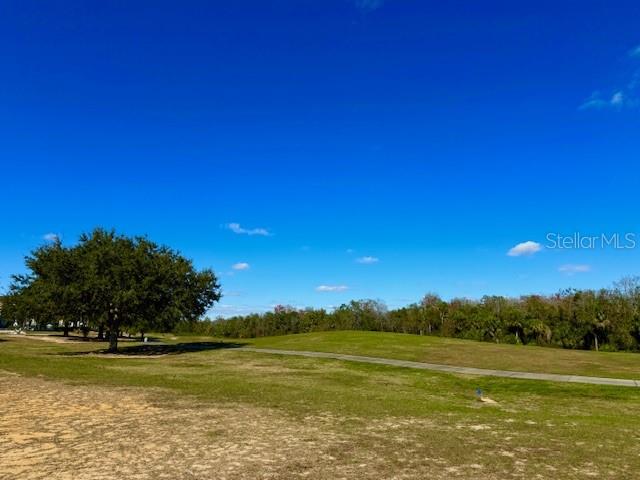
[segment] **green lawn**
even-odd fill
[[[640,354],[636,353],[569,350],[531,346],[496,344],[438,337],[374,332],[348,331],[333,331],[252,339],[248,342],[257,347],[297,350],[305,350],[371,356],[396,359],[482,368],[547,373],[640,379]]]
[[[85,354],[105,346],[94,342],[51,343],[41,340],[5,335],[0,336],[0,374],[4,371],[84,385],[117,385],[163,393],[168,400],[177,396],[204,403],[254,406],[285,414],[295,422],[317,416],[331,419],[331,427],[350,440],[344,452],[336,454],[339,461],[349,462],[350,455],[371,451],[389,469],[378,472],[383,478],[410,465],[424,472],[433,472],[433,461],[445,462],[436,478],[445,478],[448,470],[479,478],[583,478],[592,475],[602,478],[633,478],[640,467],[640,398],[637,389],[587,385],[564,384],[485,377],[468,377],[377,365],[243,352],[211,342],[199,351],[186,351],[154,358],[117,358]],[[462,364],[487,367],[525,369],[527,358],[535,359],[528,370],[551,367],[548,371],[562,369],[562,360],[553,360],[553,355],[569,356],[574,367],[583,369],[601,357],[596,354],[470,343],[435,338],[347,332],[259,339],[250,342],[256,346],[331,351],[443,362],[460,359]],[[632,355],[600,354],[607,362],[602,371],[580,371],[589,374],[630,372]],[[474,391],[480,386],[498,405],[485,405],[476,401]],[[172,340],[177,344],[194,340],[182,337]]]

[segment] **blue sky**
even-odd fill
[[[95,226],[113,227],[126,234],[146,234],[181,251],[201,267],[212,267],[220,274],[225,296],[212,315],[263,311],[278,303],[329,307],[356,298],[380,298],[393,307],[415,301],[428,291],[447,297],[557,292],[561,287],[605,287],[624,275],[640,274],[640,164],[640,2],[569,1],[501,2],[382,0],[150,2],[44,2],[8,0],[0,5],[0,140],[2,217],[0,223],[0,288],[6,288],[10,274],[23,271],[22,257],[53,233],[69,243]],[[549,248],[547,233],[592,235],[637,234],[638,248]]]

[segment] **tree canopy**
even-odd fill
[[[68,324],[74,322],[88,328],[109,331],[109,351],[116,351],[119,331],[169,331],[179,323],[197,320],[221,297],[220,286],[213,271],[209,269],[197,271],[191,261],[168,247],[159,245],[144,237],[128,237],[102,229],[96,229],[89,234],[82,234],[77,245],[65,248],[59,240],[36,249],[25,259],[29,274],[14,276],[3,306],[4,317],[24,323],[33,320],[39,323],[47,322]]]

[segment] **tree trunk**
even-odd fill
[[[597,334],[594,334],[595,343],[595,347],[596,351],[599,351],[599,347]]]
[[[109,328],[109,344],[108,353],[116,353],[117,351],[118,340],[119,328],[119,319],[117,315],[113,315],[111,312],[108,314]]]
[[[142,330],[140,333],[140,341],[143,342],[144,342],[144,333]]]
[[[100,340],[104,340],[104,325],[102,324],[100,324],[98,328],[98,334],[97,338]]]
[[[69,335],[69,326],[68,322],[65,321],[63,325],[63,335],[64,337],[68,337]]]
[[[109,338],[109,345],[108,352],[111,353],[115,353],[117,352],[118,340],[117,329],[113,329],[110,331]]]

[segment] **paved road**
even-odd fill
[[[302,351],[244,347],[238,350],[262,353],[332,359],[395,366],[460,374],[503,377],[530,380],[606,385],[630,387],[640,387],[640,380],[582,376],[511,371],[485,369],[408,361],[375,357],[308,351]]]

